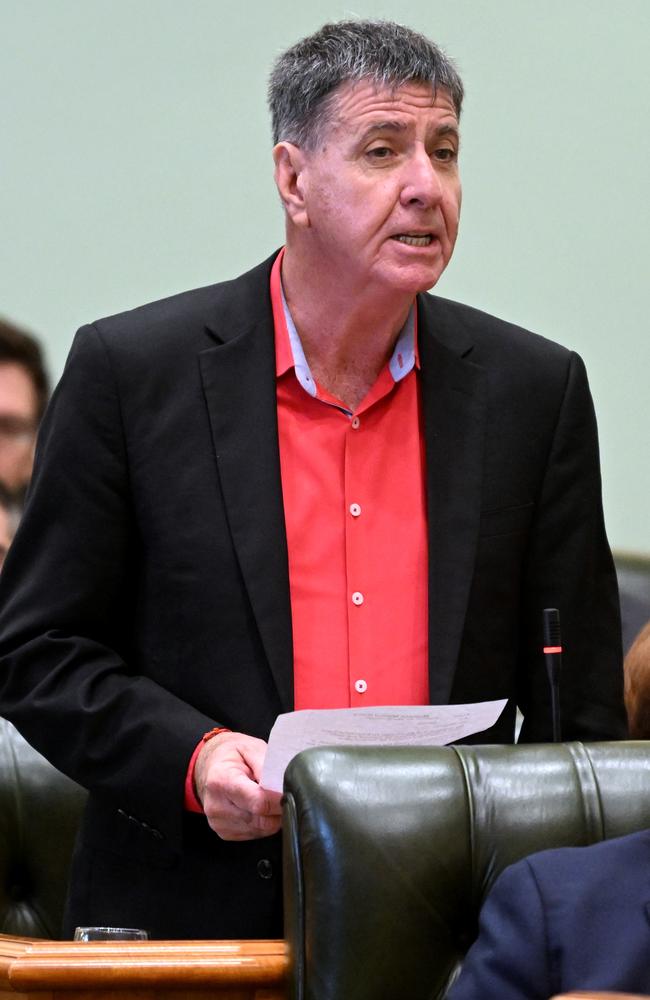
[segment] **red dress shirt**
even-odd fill
[[[425,464],[416,350],[415,305],[397,341],[392,357],[365,398],[353,413],[314,382],[281,291],[282,253],[272,269],[271,288],[276,348],[277,402],[281,471],[288,549],[294,661],[295,709],[428,704],[428,627],[427,612],[428,560],[425,485]]]

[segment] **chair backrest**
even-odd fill
[[[10,723],[0,718],[0,933],[53,939],[60,936],[67,881],[74,839],[87,793],[55,769],[23,739]]]
[[[285,921],[291,959],[290,996],[294,1000],[434,1000],[444,997],[476,932],[478,913],[488,891],[502,868],[528,854],[548,847],[589,844],[650,826],[650,742],[427,748],[326,748],[307,751],[294,759],[285,774]]]

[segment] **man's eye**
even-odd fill
[[[389,158],[392,154],[393,150],[389,147],[383,146],[385,147],[374,147],[368,150],[367,154],[370,158],[377,159],[385,159]]]
[[[434,151],[433,155],[435,159],[444,162],[454,162],[457,158],[457,150],[451,147],[440,147]]]

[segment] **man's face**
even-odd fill
[[[35,437],[37,424],[37,397],[30,375],[22,365],[12,362],[0,363],[0,482],[12,493],[18,493],[28,484],[32,469]]]
[[[379,89],[370,81],[343,84],[334,100],[333,121],[316,149],[306,153],[302,180],[309,227],[320,261],[346,279],[414,295],[435,285],[451,257],[457,234],[462,191],[458,171],[459,134],[457,117],[449,93],[441,88],[434,97],[429,86],[413,82],[395,90]]]

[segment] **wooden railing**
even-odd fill
[[[288,959],[284,941],[148,941],[83,943],[54,941],[0,935],[0,1000],[150,1000],[286,1000]],[[649,1000],[637,994],[580,991],[556,996],[551,1000]]]
[[[0,999],[28,997],[32,1000],[186,1000],[194,1000],[286,1000],[287,955],[284,941],[151,941],[78,943],[0,936]]]
[[[550,1000],[648,1000],[647,995],[634,994],[615,992],[600,992],[579,991],[555,996]]]

